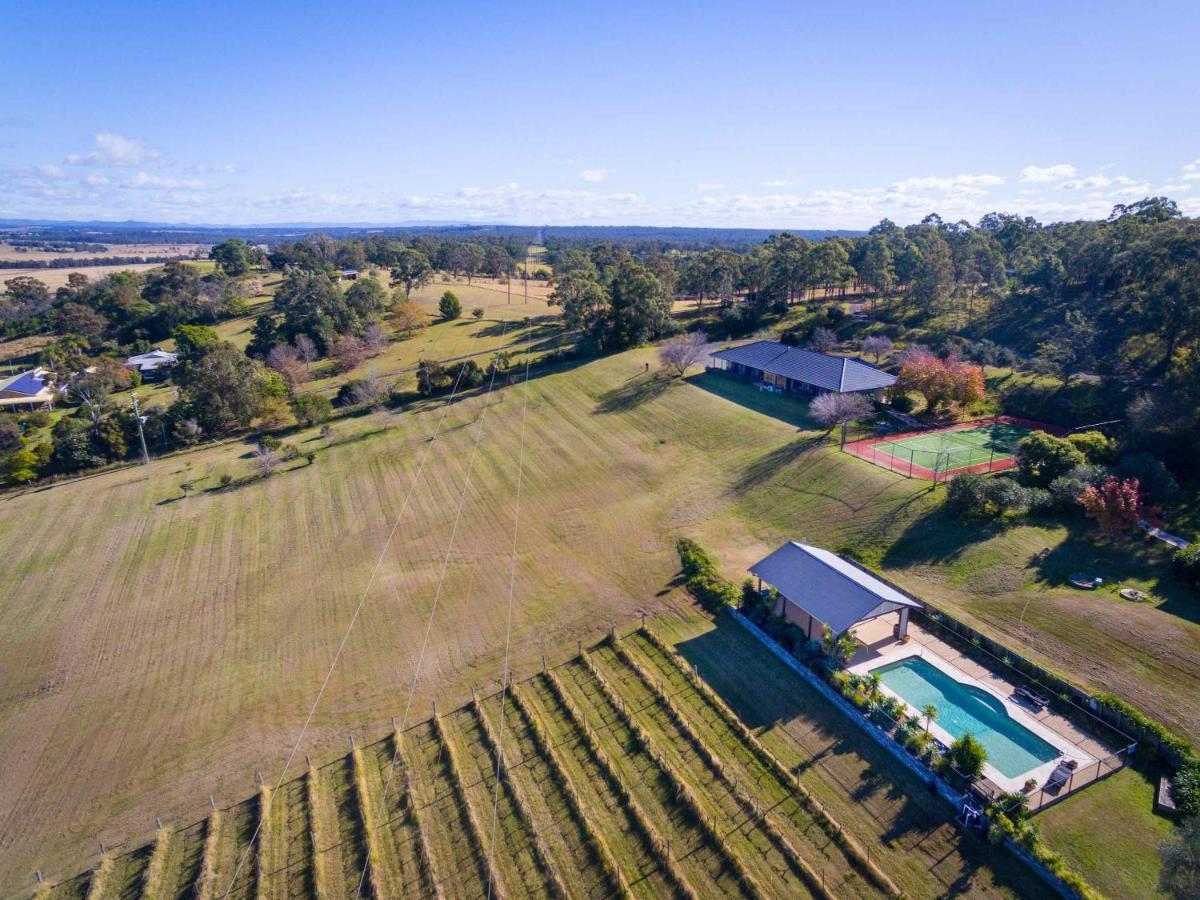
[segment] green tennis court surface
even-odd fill
[[[875,454],[891,456],[896,461],[911,462],[931,470],[943,472],[1004,459],[1013,455],[1020,440],[1031,432],[1028,428],[1008,423],[993,423],[956,430],[939,431],[878,443],[872,448]]]

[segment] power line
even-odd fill
[[[499,704],[500,716],[496,752],[496,764],[488,871],[488,884],[487,895],[490,900],[493,889],[493,875],[498,817],[498,807],[505,721],[505,703],[509,684],[513,602],[514,597],[523,478],[523,465],[525,449],[525,436],[528,402],[529,356],[526,352],[523,390],[513,536],[508,593],[504,663]]]
[[[394,520],[354,611],[297,738],[275,783],[276,787],[282,783],[296,755],[336,666],[341,657],[351,632],[360,615],[389,548],[417,485],[422,477],[424,467],[440,432],[451,404],[461,383],[465,365],[460,371],[451,392],[443,406],[433,434],[426,446],[413,479],[406,494],[400,510]],[[223,897],[228,897],[245,862],[261,831],[262,821],[261,816],[245,849],[239,860]]]
[[[405,729],[420,676],[432,626],[440,600],[450,559],[465,503],[471,484],[477,455],[490,405],[488,401],[494,388],[498,366],[493,366],[487,390],[484,396],[484,407],[480,417],[467,469],[432,602],[400,724],[396,731],[402,733]],[[381,796],[378,820],[382,820],[386,806],[388,792],[393,779],[399,755],[398,744],[394,749]],[[369,856],[365,861],[356,889],[356,898],[360,897],[370,865]],[[501,338],[507,329],[507,320],[502,328]]]

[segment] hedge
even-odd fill
[[[715,560],[697,543],[687,538],[680,538],[676,543],[687,588],[704,606],[712,610],[736,605],[740,596],[738,589],[718,572]]]

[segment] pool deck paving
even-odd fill
[[[1042,789],[1043,778],[1039,780],[1039,787],[1028,797],[1030,809],[1035,811],[1060,799],[1121,767],[1121,763],[1110,761],[1121,748],[1107,746],[1063,716],[1046,708],[1040,709],[1017,694],[1015,685],[994,671],[963,654],[951,645],[911,621],[908,628],[909,643],[901,643],[893,637],[894,616],[888,616],[856,626],[855,632],[861,643],[848,665],[849,671],[868,672],[886,663],[919,653],[927,658],[934,656],[960,680],[969,683],[973,680],[999,698],[1019,708],[1020,712],[1057,738],[1053,743],[1071,745],[1067,754],[1080,763],[1067,782],[1058,789]],[[983,777],[978,785],[991,796],[1014,788],[1011,783],[1002,785],[995,782],[1008,779]]]

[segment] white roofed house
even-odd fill
[[[146,353],[129,357],[124,364],[125,368],[138,371],[146,382],[155,380],[175,365],[178,361],[178,354],[158,348]]]
[[[848,357],[834,356],[786,345],[775,341],[762,340],[717,351],[711,354],[711,367],[744,377],[774,389],[810,395],[821,393],[875,393],[894,384],[896,377],[859,360]]]
[[[0,377],[0,410],[25,408],[34,409],[43,408],[52,409],[56,391],[54,376],[43,368],[38,367],[13,375]]]
[[[855,564],[825,549],[792,541],[785,544],[750,567],[749,571],[758,578],[760,587],[765,583],[775,588],[779,595],[778,603],[773,612],[801,629],[809,639],[820,640],[827,625],[836,638],[857,625],[895,614],[894,639],[903,640],[907,634],[910,611],[914,609],[923,609],[923,605]]]

